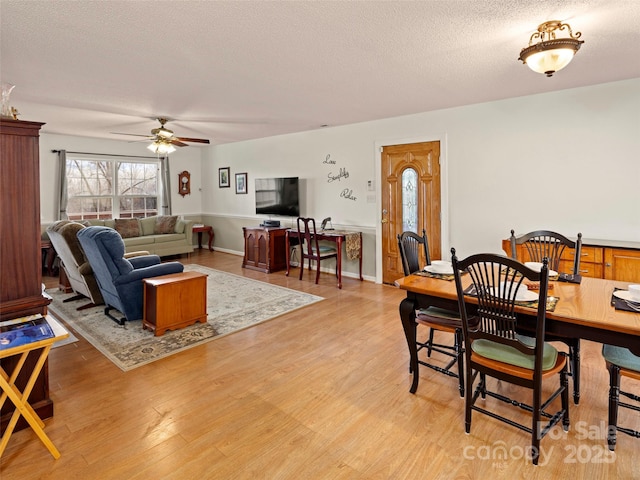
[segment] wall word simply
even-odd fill
[[[349,179],[349,172],[343,167],[341,167],[338,174],[334,174],[330,172],[327,176],[328,178],[327,182],[330,183],[337,180],[339,181],[343,178],[347,179],[348,177]]]

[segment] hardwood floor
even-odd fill
[[[198,264],[322,296],[327,300],[125,373],[121,371],[85,340],[52,350],[49,365],[51,395],[55,403],[55,416],[45,421],[46,431],[63,456],[55,461],[29,428],[14,434],[0,462],[0,480],[24,479],[363,479],[640,478],[640,440],[619,433],[615,456],[606,449],[608,378],[598,343],[582,342],[582,404],[570,406],[571,430],[565,434],[559,429],[543,439],[540,466],[534,467],[521,455],[529,443],[528,434],[476,413],[469,436],[464,433],[464,406],[454,379],[423,368],[417,395],[409,394],[408,353],[397,310],[404,293],[394,288],[344,277],[343,290],[336,289],[334,276],[323,273],[318,286],[311,271],[299,282],[297,269],[287,278],[282,271],[270,275],[241,268],[241,257],[215,252],[201,251],[179,261]],[[640,429],[640,414],[621,411],[620,421]],[[48,287],[57,287],[57,279],[47,278]],[[512,393],[515,387],[502,386]],[[640,392],[638,381],[632,387]]]

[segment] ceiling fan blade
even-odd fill
[[[178,141],[197,143],[210,144],[210,140],[206,139],[191,138],[185,137],[176,137]]]
[[[148,135],[135,134],[116,132],[111,132],[111,134],[121,135],[134,136],[143,137],[151,139],[152,139],[155,137]]]
[[[183,147],[188,146],[187,144],[180,141],[176,138],[175,138],[170,141],[171,144],[179,147]]]

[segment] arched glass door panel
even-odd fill
[[[402,213],[403,231],[411,231],[417,233],[418,217],[418,201],[417,194],[418,172],[413,168],[407,168],[402,173]]]

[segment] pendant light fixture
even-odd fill
[[[542,73],[549,77],[569,64],[584,42],[580,40],[581,34],[580,32],[573,33],[570,25],[557,20],[545,22],[538,26],[538,30],[531,35],[528,46],[522,49],[520,53],[519,59],[535,72]],[[565,29],[569,36],[563,37],[559,37]]]

